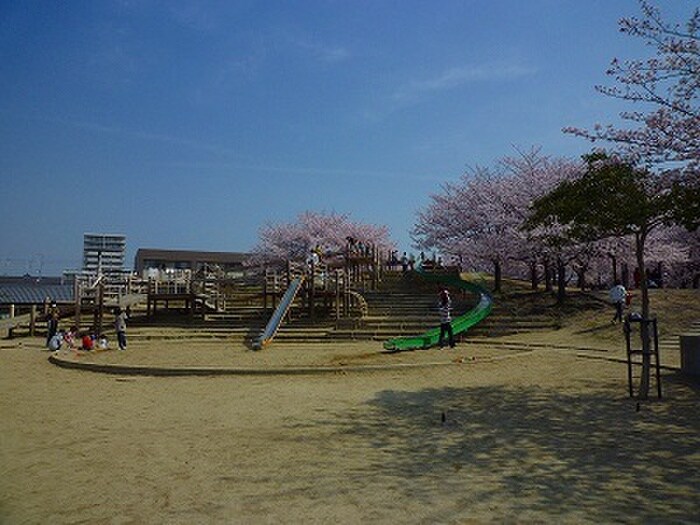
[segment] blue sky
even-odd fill
[[[256,243],[258,228],[267,222],[291,221],[303,210],[348,213],[355,220],[388,225],[401,249],[411,248],[409,235],[416,213],[443,182],[456,180],[468,166],[488,165],[519,147],[541,146],[546,154],[576,157],[590,149],[590,142],[561,133],[563,126],[615,122],[623,104],[596,93],[594,85],[610,83],[604,74],[611,58],[642,58],[650,52],[642,43],[618,32],[619,17],[640,14],[636,0],[296,1],[86,1],[54,2],[4,0],[0,5],[0,167],[0,274],[42,273],[50,276],[80,266],[83,232],[126,233],[130,265],[137,248],[246,251]],[[669,20],[685,21],[697,3],[685,0],[656,1]]]

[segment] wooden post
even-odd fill
[[[75,323],[76,326],[80,326],[81,316],[81,290],[79,281],[77,275],[74,279],[74,295],[75,309],[74,313]]]
[[[152,278],[149,277],[147,283],[146,287],[147,301],[147,312],[146,310],[147,317],[151,317],[151,310],[152,288]]]
[[[347,279],[350,271],[351,263],[350,258],[351,254],[349,250],[348,249],[348,253],[345,259],[345,279]]]
[[[95,295],[93,304],[92,309],[92,326],[96,326],[98,322],[99,312],[100,290],[100,286],[99,284],[95,291]],[[80,326],[76,321],[76,326],[80,332]]]
[[[10,304],[9,307],[9,318],[11,319],[15,317],[15,304]],[[14,329],[15,328],[11,327],[8,330],[8,339],[12,339],[14,334],[13,333]]]
[[[309,315],[312,322],[313,322],[315,317],[314,313],[315,293],[315,263],[312,257],[310,267],[310,282],[309,311]]]
[[[95,335],[98,335],[102,333],[103,320],[104,310],[104,286],[103,282],[100,282],[98,292],[97,318],[94,328],[96,332],[95,331]]]
[[[263,309],[266,314],[267,312],[267,304],[268,286],[268,282],[267,275],[268,271],[266,267],[263,272]]]
[[[31,337],[35,336],[36,325],[37,313],[37,307],[34,303],[31,307],[30,316],[30,335]]]
[[[277,306],[277,296],[279,283],[278,282],[278,274],[276,270],[275,271],[273,275],[273,284],[272,305],[272,310],[275,310]]]
[[[339,270],[335,270],[335,319],[337,323],[340,317],[340,275]]]

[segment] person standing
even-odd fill
[[[610,300],[615,307],[615,315],[611,322],[614,323],[618,321],[622,323],[624,305],[626,300],[627,292],[624,286],[620,282],[616,282],[614,286],[610,289],[609,296]]]
[[[56,303],[52,302],[47,312],[47,333],[46,346],[48,347],[51,340],[57,333],[60,314]]]
[[[120,350],[125,351],[127,346],[126,333],[126,322],[128,318],[126,312],[120,308],[117,315],[115,319],[115,327],[119,348]]]
[[[453,331],[451,324],[451,299],[447,289],[443,289],[440,294],[439,304],[440,320],[440,334],[438,344],[441,349],[444,345],[444,337],[446,333],[448,336],[448,343],[451,349],[455,347]]]

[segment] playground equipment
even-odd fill
[[[305,278],[303,276],[299,276],[292,281],[267,324],[260,337],[253,343],[253,348],[257,350],[260,349],[272,340],[298,293]]]
[[[492,297],[486,289],[476,284],[464,280],[458,275],[453,275],[442,273],[430,273],[420,268],[417,273],[426,279],[471,292],[479,296],[479,300],[476,306],[465,314],[454,319],[451,324],[455,335],[462,333],[477,324],[490,314],[492,307]],[[397,351],[419,349],[425,349],[438,344],[440,331],[440,327],[430,330],[419,336],[394,338],[387,341],[383,345],[386,350]]]
[[[337,325],[341,320],[356,316],[362,317],[368,314],[368,305],[359,290],[376,289],[381,278],[381,255],[373,245],[366,245],[361,248],[348,245],[344,250],[333,253],[328,252],[323,255],[324,261],[320,262],[320,257],[311,258],[304,263],[288,261],[281,267],[265,269],[263,296],[263,304],[266,311],[269,297],[274,311],[261,335],[253,343],[253,348],[257,350],[269,344],[286,318],[290,317],[292,306],[298,314],[314,322],[317,316],[334,319]]]

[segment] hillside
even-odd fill
[[[495,302],[513,314],[519,316],[547,316],[561,328],[556,333],[563,337],[567,334],[584,337],[601,344],[616,342],[620,340],[620,327],[611,323],[614,312],[606,290],[582,291],[575,289],[567,289],[567,297],[562,305],[557,304],[555,294],[544,290],[532,291],[529,284],[522,281],[504,280],[502,292],[494,295]],[[655,289],[650,291],[650,300],[651,312],[658,320],[660,337],[670,334],[682,333],[694,321],[700,320],[700,289]],[[633,298],[629,311],[635,312],[640,309],[640,290],[631,290]],[[486,284],[493,285],[487,278]]]

